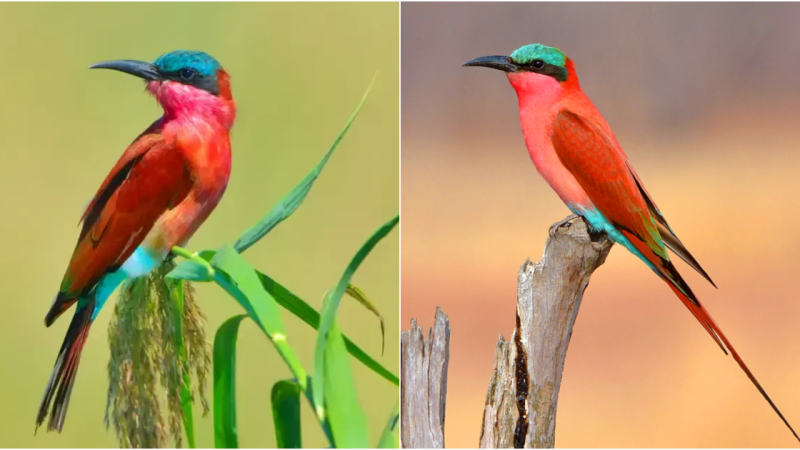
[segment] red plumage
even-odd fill
[[[95,196],[84,215],[81,236],[69,264],[61,291],[71,295],[80,295],[93,287],[111,269],[118,268],[133,252],[145,238],[160,216],[182,202],[192,187],[192,175],[188,170],[183,154],[165,141],[159,132],[141,136],[126,150]]]

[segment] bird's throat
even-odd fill
[[[561,83],[549,76],[531,72],[515,72],[507,74],[509,81],[516,91],[519,100],[520,110],[527,110],[529,114],[543,114],[551,110],[562,98],[564,94],[564,88]]]
[[[179,121],[183,122],[201,120],[206,123],[215,122],[228,130],[232,127],[236,114],[235,101],[214,95],[204,90],[187,85],[171,81],[154,81],[147,84],[147,88],[155,97],[164,110],[166,121]]]

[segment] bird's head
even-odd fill
[[[558,49],[540,44],[530,44],[513,51],[510,56],[487,56],[474,59],[462,64],[462,66],[475,66],[492,68],[506,72],[511,83],[520,95],[524,93],[539,94],[556,91],[561,91],[565,86],[573,84],[577,86],[577,79],[572,62],[565,54]]]
[[[207,53],[196,51],[177,50],[160,56],[152,63],[133,60],[115,60],[93,64],[90,68],[112,69],[133,75],[143,79],[147,82],[147,90],[155,96],[167,113],[194,112],[222,107],[232,102],[232,96],[229,77],[217,60]]]

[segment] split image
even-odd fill
[[[798,447],[800,422],[797,269],[800,177],[799,127],[800,7],[797,3],[409,2],[21,3],[0,3],[4,92],[0,108],[0,211],[5,237],[2,294],[7,312],[0,321],[1,403],[0,447],[31,448],[628,448]]]

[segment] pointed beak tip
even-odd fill
[[[89,69],[110,69],[126,73],[149,81],[161,79],[157,69],[153,64],[146,62],[130,60],[115,60],[113,61],[106,61],[93,64],[89,66]]]

